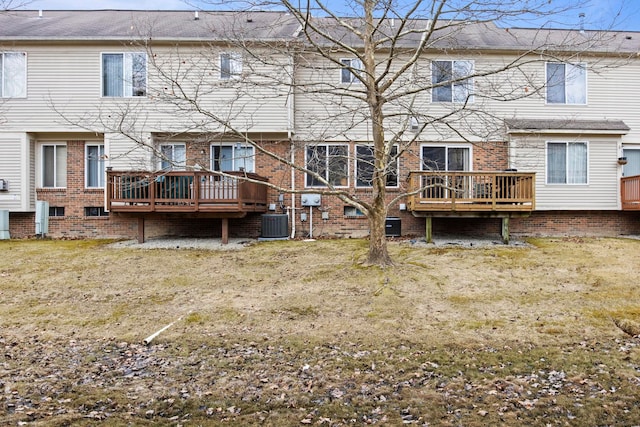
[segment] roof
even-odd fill
[[[587,132],[600,133],[625,134],[631,130],[623,121],[617,120],[591,120],[569,119],[508,119],[504,121],[510,133],[520,133],[524,132],[547,133],[553,132],[570,133],[589,133]]]
[[[42,11],[41,17],[39,11],[21,11],[0,12],[0,40],[130,40],[150,37],[157,40],[228,40],[231,36],[235,39],[270,40],[291,39],[299,25],[292,16],[282,12],[250,12],[164,11],[118,10]]]
[[[293,40],[304,41],[299,34],[300,24],[293,15],[283,11],[204,11],[128,10],[58,10],[54,11],[20,10],[0,13],[0,41],[87,41],[149,39],[172,41],[190,40],[197,41],[252,40],[270,41]],[[640,49],[640,33],[628,32],[503,28],[491,22],[456,21],[436,20],[436,29],[426,48],[438,49],[481,50],[555,50],[627,53],[637,53]],[[409,48],[418,46],[424,30],[434,22],[428,19],[410,19],[404,22],[392,19],[378,21],[380,31],[376,33],[378,37],[393,34],[402,27],[403,33],[396,46]],[[332,18],[314,18],[308,21],[319,29],[328,31],[335,40],[339,40],[352,47],[359,47],[363,43],[350,32],[344,26],[362,27],[363,21],[357,18],[341,18],[342,25]],[[315,40],[320,40],[319,36],[310,31]],[[329,45],[324,39],[322,45]]]
[[[472,50],[516,51],[521,52],[533,51],[540,52],[566,52],[613,53],[636,54],[640,49],[640,32],[605,31],[537,28],[531,29],[502,27],[491,21],[461,21],[442,19],[435,21],[428,19],[409,19],[405,20],[389,19],[375,21],[376,28],[374,40],[382,46],[391,46],[385,39],[400,33],[401,37],[395,37],[394,45],[399,48],[413,48],[417,46],[427,31],[433,31],[425,45],[425,49],[443,50],[448,49],[461,51]],[[312,17],[305,29],[309,35],[318,45],[330,47],[341,44],[353,47],[362,47],[364,42],[354,34],[352,29],[363,30],[366,24],[362,18],[354,18]],[[330,34],[335,43],[323,38],[320,34]]]

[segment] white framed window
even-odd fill
[[[427,171],[440,171],[444,172],[467,171],[471,171],[471,147],[467,146],[443,145],[422,145],[421,150],[421,169]],[[424,188],[421,195],[422,197],[434,199],[445,199],[454,195],[458,197],[463,197],[469,194],[471,181],[467,177],[461,176],[450,176],[446,174],[440,175],[432,175],[422,177],[421,186]]]
[[[575,64],[555,63],[546,63],[546,82],[547,104],[577,104],[582,105],[587,103],[587,80],[586,65],[582,63]]]
[[[159,169],[163,170],[183,170],[186,166],[186,145],[183,143],[164,143],[159,145],[160,159]]]
[[[362,63],[359,59],[354,58],[346,59],[339,59],[342,65],[340,77],[340,83],[350,83],[359,82],[357,74],[359,74],[363,68]]]
[[[356,187],[370,188],[372,185],[374,170],[374,150],[372,145],[356,145],[356,157],[355,166],[356,178]],[[391,150],[388,161],[388,167],[386,173],[386,187],[398,187],[398,171],[399,167],[398,150],[398,146],[394,145]]]
[[[26,77],[27,57],[25,52],[0,52],[0,98],[26,98]]]
[[[547,175],[546,180],[547,184],[588,184],[588,144],[585,142],[547,142],[546,152],[547,166]]]
[[[471,170],[471,148],[467,146],[443,145],[423,145],[421,149],[421,164],[422,170],[431,171],[467,171]]]
[[[307,146],[305,152],[305,165],[308,170],[317,174],[332,185],[337,186],[344,187],[348,186],[348,146],[343,144],[319,144]],[[305,183],[307,187],[324,187],[326,186],[322,181],[312,174],[306,173]]]
[[[432,102],[454,102],[461,103],[474,101],[473,93],[474,85],[473,78],[465,78],[474,74],[474,62],[469,60],[436,60],[431,62],[432,82]]]
[[[239,144],[224,144],[211,146],[211,169],[217,171],[236,171],[255,172],[255,147],[248,145]]]
[[[67,148],[66,144],[43,144],[41,148],[42,158],[42,167],[41,171],[42,177],[42,187],[49,188],[65,188],[67,184]]]
[[[226,80],[231,79],[237,79],[241,78],[242,74],[243,65],[242,58],[242,54],[235,52],[229,53],[220,53],[220,79]]]
[[[147,90],[147,58],[146,53],[136,52],[129,53],[102,53],[102,97],[141,97],[146,96]]]
[[[105,184],[105,169],[104,144],[87,144],[85,147],[85,184],[86,188],[104,188]]]

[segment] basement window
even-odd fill
[[[347,217],[352,217],[356,218],[365,216],[364,213],[357,208],[353,206],[344,205],[344,216]]]
[[[110,212],[106,211],[105,211],[104,207],[85,207],[84,209],[86,218],[87,217],[108,217]]]
[[[65,209],[64,207],[54,206],[50,206],[49,209],[49,217],[64,217],[65,215]]]

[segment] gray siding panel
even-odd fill
[[[0,192],[0,209],[5,209],[11,211],[26,211],[30,210],[30,201],[31,195],[29,178],[30,168],[27,154],[28,148],[25,134],[0,134],[0,178],[7,180],[9,183],[9,190]]]

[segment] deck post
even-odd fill
[[[426,234],[425,239],[427,243],[432,243],[432,217],[426,217]]]
[[[222,218],[222,232],[221,236],[222,244],[226,244],[228,243],[229,233],[229,219],[227,218]]]
[[[144,217],[139,217],[138,220],[138,228],[137,239],[139,244],[140,244],[144,243],[145,239],[144,228]]]
[[[510,238],[509,228],[509,224],[510,218],[506,216],[502,218],[502,225],[501,229],[502,239],[504,244],[509,244]]]

